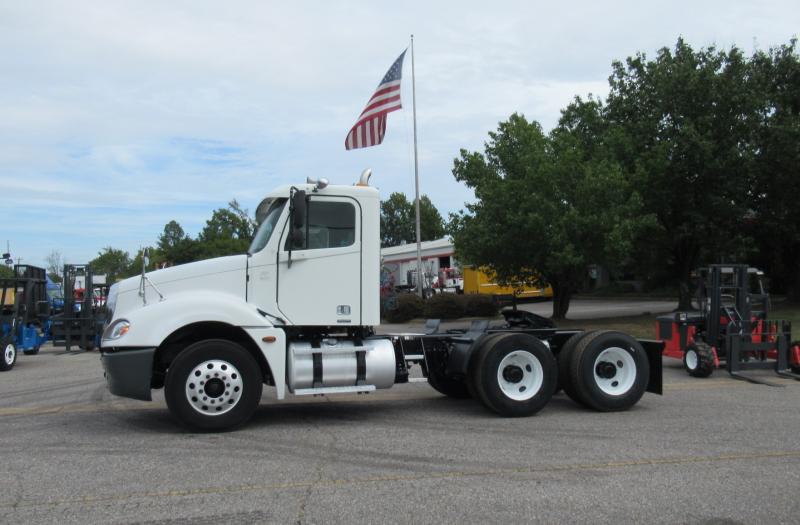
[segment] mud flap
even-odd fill
[[[648,358],[650,371],[648,385],[646,391],[660,395],[663,395],[662,353],[664,348],[664,342],[655,340],[641,340],[637,340],[642,346]]]

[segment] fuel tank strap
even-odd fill
[[[355,351],[356,359],[356,373],[356,385],[362,385],[366,383],[366,350]]]
[[[323,386],[323,375],[322,354],[318,352],[312,353],[313,367],[313,387],[318,388]]]

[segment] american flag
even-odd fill
[[[386,73],[355,124],[348,133],[345,144],[347,150],[369,147],[374,145],[381,144],[385,134],[387,117],[388,113],[401,109],[401,81],[403,60],[406,51],[403,51]]]

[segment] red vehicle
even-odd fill
[[[697,298],[699,311],[679,312],[657,317],[657,337],[665,342],[664,355],[682,360],[688,373],[696,377],[707,377],[724,362],[727,370],[733,377],[759,383],[771,384],[739,373],[748,369],[773,369],[778,375],[800,379],[800,342],[792,342],[790,322],[768,319],[770,299],[763,282],[763,272],[745,265],[712,265],[697,272],[698,285]]]

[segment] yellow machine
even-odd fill
[[[11,286],[7,287],[0,287],[0,306],[13,306],[15,303],[15,287]]]
[[[463,288],[465,294],[508,295],[514,295],[516,290],[518,298],[552,298],[553,294],[552,287],[548,285],[544,287],[538,287],[522,285],[518,287],[512,286],[502,286],[494,282],[494,275],[487,271],[486,272],[472,267],[463,267],[463,277],[464,281]]]

